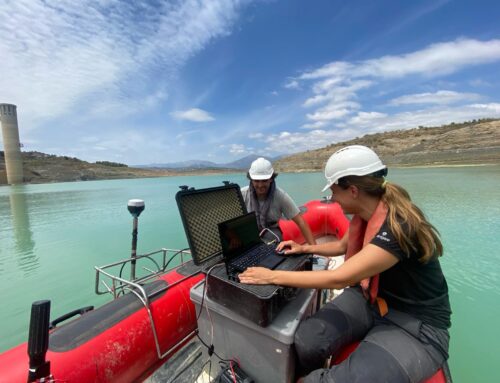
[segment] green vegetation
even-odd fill
[[[108,161],[97,161],[94,163],[101,165],[112,167],[128,167],[128,165],[121,163],[114,162]]]

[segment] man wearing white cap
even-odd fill
[[[307,243],[311,244],[315,244],[314,238],[308,225],[302,217],[298,208],[290,196],[283,190],[276,186],[275,179],[278,175],[274,171],[271,162],[262,157],[253,161],[247,175],[250,180],[250,185],[241,189],[244,201],[249,212],[253,211],[256,213],[259,230],[264,231],[263,238],[269,241],[273,240],[282,241],[282,233],[278,225],[278,221],[283,217],[293,220],[298,226]]]

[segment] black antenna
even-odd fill
[[[29,367],[28,382],[33,382],[38,379],[48,377],[50,374],[50,362],[45,360],[46,353],[48,349],[50,313],[50,300],[40,300],[32,303],[28,343]]]
[[[132,235],[131,270],[131,281],[135,280],[136,259],[137,255],[136,250],[137,246],[138,224],[138,218],[139,216],[145,208],[145,204],[143,200],[137,199],[132,199],[128,201],[128,210],[133,217],[133,230]]]

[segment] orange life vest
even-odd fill
[[[345,256],[345,260],[358,253],[364,247],[368,244],[379,231],[387,216],[388,210],[387,205],[380,200],[374,212],[368,221],[363,220],[359,215],[354,215],[350,223],[348,235],[348,242],[347,251]],[[377,302],[381,316],[387,314],[387,305],[383,299],[377,296],[379,281],[379,274],[365,279],[360,282],[365,297],[373,304]]]

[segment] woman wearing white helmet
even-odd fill
[[[248,211],[256,213],[258,226],[260,231],[264,231],[263,238],[270,241],[274,240],[280,242],[282,239],[282,233],[278,225],[278,221],[283,217],[293,220],[299,227],[303,236],[307,243],[311,244],[315,244],[314,237],[307,223],[302,217],[298,208],[290,196],[283,190],[276,186],[275,178],[278,176],[274,171],[271,162],[262,157],[253,161],[247,175],[250,182],[249,186],[241,188],[242,195]]]
[[[328,256],[346,255],[346,261],[336,270],[293,272],[270,270],[263,268],[250,268],[239,276],[241,283],[260,284],[273,284],[306,288],[341,288],[353,286],[301,324],[295,336],[295,344],[303,382],[420,382],[433,375],[447,360],[451,312],[446,281],[443,275],[438,258],[444,252],[436,229],[428,222],[420,209],[412,203],[406,189],[385,180],[387,168],[370,148],[355,145],[341,149],[331,156],[325,167],[326,189],[330,188],[333,197],[347,214],[353,215],[348,233],[340,241],[317,245],[299,245],[291,241],[281,242],[279,249],[286,248],[285,254],[312,253]],[[323,368],[325,360],[331,355],[335,356],[342,348],[356,341],[362,342],[347,360],[328,369]]]

